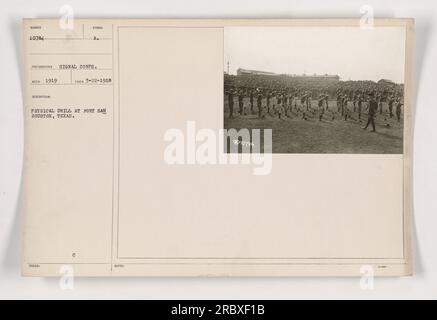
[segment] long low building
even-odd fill
[[[285,77],[298,80],[311,81],[339,81],[340,79],[341,78],[337,75],[321,74],[313,74],[309,75],[305,74],[301,75],[293,74],[278,74],[276,73],[263,71],[238,68],[237,71],[237,76],[248,76],[252,75],[257,76],[272,76]]]
[[[238,68],[237,71],[237,75],[269,75],[274,76],[272,75],[277,75],[276,73],[261,71],[256,70],[252,70],[240,68]]]

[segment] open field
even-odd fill
[[[316,113],[306,112],[307,120],[302,119],[302,111],[292,111],[287,118],[279,119],[278,113],[265,114],[265,118],[259,118],[256,105],[252,115],[248,98],[245,98],[244,104],[248,115],[238,115],[238,104],[236,98],[234,104],[234,118],[229,118],[229,111],[227,97],[225,97],[224,116],[224,128],[229,129],[233,128],[238,129],[244,128],[251,129],[272,129],[273,141],[273,153],[333,153],[366,154],[398,154],[403,153],[403,115],[398,123],[395,115],[390,119],[387,104],[383,103],[383,113],[375,115],[376,132],[371,132],[371,125],[365,130],[361,129],[367,122],[366,108],[364,106],[360,121],[358,117],[358,113],[353,111],[353,104],[349,103],[348,108],[350,117],[345,121],[337,111],[336,101],[329,101],[329,111],[325,111],[322,121],[318,120],[317,101],[312,101],[312,109]],[[265,100],[262,105],[265,106]]]

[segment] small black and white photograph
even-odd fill
[[[317,153],[358,154],[402,154],[403,150],[406,31],[404,27],[354,27],[225,27],[224,40],[224,129],[249,129],[272,129],[272,153]]]

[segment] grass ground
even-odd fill
[[[388,106],[384,103],[382,115],[378,112],[375,119],[376,127],[376,132],[371,132],[371,126],[365,130],[361,129],[367,123],[367,115],[363,113],[359,121],[357,112],[353,112],[352,102],[348,106],[350,117],[346,122],[342,119],[341,114],[337,112],[336,101],[329,101],[329,111],[325,113],[321,122],[318,118],[317,111],[313,116],[310,112],[306,120],[302,119],[302,112],[294,112],[284,119],[279,119],[278,114],[272,115],[266,114],[264,119],[258,118],[256,107],[253,115],[250,111],[249,101],[244,101],[248,115],[238,115],[238,103],[234,102],[234,118],[229,118],[229,110],[226,97],[225,103],[224,126],[226,130],[231,128],[240,129],[272,129],[273,153],[337,153],[370,154],[398,154],[403,152],[403,119],[398,123],[395,116],[390,118],[388,112]],[[316,101],[312,102],[312,108],[316,110]]]

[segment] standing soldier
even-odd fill
[[[297,106],[298,96],[297,92],[296,92],[293,99],[294,99],[294,108],[297,113],[298,108]]]
[[[340,92],[341,91],[337,91],[337,112],[340,112],[342,101],[342,96]]]
[[[396,112],[397,122],[400,122],[401,112],[402,103],[400,99],[401,98],[398,98],[396,104]]]
[[[374,132],[376,131],[375,126],[374,117],[376,113],[378,108],[378,104],[374,97],[374,93],[370,93],[369,103],[368,110],[368,120],[366,126],[362,128],[365,130],[366,130],[370,123],[371,125],[372,123],[372,132]]]
[[[289,112],[290,100],[291,102],[289,94],[286,90],[284,93],[285,101],[285,116],[287,117],[289,116]]]
[[[291,113],[293,112],[293,95],[290,91],[288,94],[288,112],[290,115],[291,117]]]
[[[391,95],[388,100],[389,115],[391,119],[393,116],[393,109],[394,97]]]
[[[357,107],[358,115],[358,119],[361,119],[362,107],[363,102],[363,98],[361,94],[359,94],[358,98]]]
[[[282,93],[282,105],[284,109],[285,112],[285,105],[286,107],[288,97],[287,96],[284,90]]]
[[[239,110],[239,114],[242,115],[243,115],[244,111],[244,94],[243,90],[240,90],[239,93],[238,98]]]
[[[344,121],[348,121],[347,120],[349,116],[349,110],[348,106],[349,98],[347,95],[344,95],[343,105],[342,114],[344,117]]]
[[[312,94],[311,96],[308,92],[307,94],[307,98],[306,103],[307,107],[307,111],[309,111],[309,109],[312,105]]]
[[[358,93],[355,92],[354,94],[353,103],[353,111],[355,112],[357,108],[358,100]]]
[[[270,100],[271,96],[270,91],[267,91],[266,94],[266,99],[267,113],[271,114],[270,113]]]
[[[327,94],[325,94],[325,101],[326,107],[326,111],[329,111],[329,95]]]
[[[288,96],[285,91],[283,94],[282,104],[283,112],[285,116],[288,116],[288,111],[287,107],[288,105]]]
[[[321,95],[320,95],[318,103],[318,115],[319,121],[322,121],[323,116],[324,112],[324,101],[326,98],[325,96]]]
[[[301,97],[301,105],[303,111],[305,108],[306,96],[304,93]]]
[[[258,117],[261,118],[262,116],[262,99],[263,97],[258,87],[257,92],[257,101]]]
[[[383,111],[382,108],[383,110],[382,105],[382,99],[383,101],[381,94],[378,94],[377,97],[377,101],[380,115],[381,114],[382,114]]]
[[[279,110],[282,104],[282,96],[280,92],[278,92],[276,96],[276,104],[277,110]],[[274,111],[276,111],[275,109]]]
[[[342,94],[344,95],[341,95],[340,102],[341,112],[341,116],[344,116],[345,112],[345,108],[347,107],[347,98],[346,94]]]
[[[282,100],[282,104],[278,104],[277,106],[278,118],[281,119],[283,118],[284,109],[283,102],[283,98]]]
[[[228,104],[230,111],[230,113],[229,118],[233,118],[234,99],[233,91],[231,87],[228,91]]]
[[[254,92],[252,88],[250,91],[250,106],[251,114],[255,113],[254,112]]]

